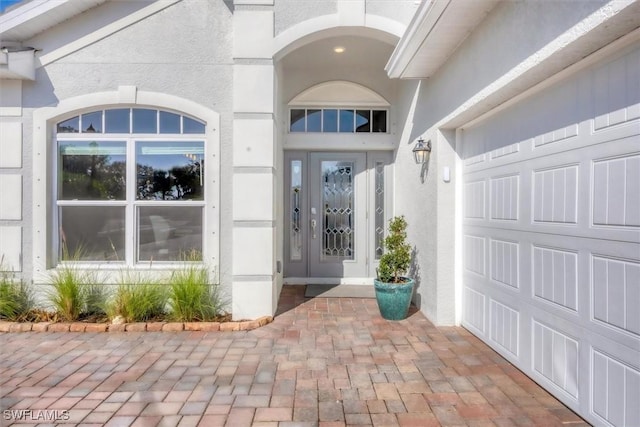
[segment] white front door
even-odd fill
[[[389,166],[391,157],[389,153],[341,152],[288,152],[286,156],[285,208],[285,278],[292,278],[292,283],[368,283],[375,274],[375,267],[382,250],[381,241],[390,210],[389,206],[390,180],[385,178],[385,171]]]

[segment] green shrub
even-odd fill
[[[35,306],[35,304],[32,290],[29,285],[22,281],[16,281],[10,274],[0,273],[0,318],[11,321],[21,321],[25,319],[29,313]]]
[[[200,264],[191,263],[173,272],[169,281],[169,304],[171,317],[177,321],[209,321],[214,319],[218,316],[223,305],[220,294],[218,284],[211,284],[209,278],[209,274],[206,267]]]
[[[407,222],[403,216],[399,216],[391,219],[389,223],[389,233],[383,240],[384,252],[380,259],[377,271],[379,280],[386,283],[403,283],[403,278],[411,264],[411,246],[406,242],[407,236],[406,230],[407,226]]]
[[[120,282],[113,298],[107,308],[107,312],[110,318],[121,316],[125,322],[138,322],[147,321],[162,317],[166,312],[167,297],[166,286],[154,283],[141,276],[126,271],[121,277]]]

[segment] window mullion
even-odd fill
[[[137,231],[135,205],[137,177],[136,171],[135,144],[135,140],[128,138],[127,143],[126,178],[127,182],[126,191],[126,199],[127,203],[126,208],[125,235],[126,261],[128,265],[134,264],[136,260],[136,253]]]

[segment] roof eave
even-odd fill
[[[434,74],[447,59],[496,5],[501,0],[475,0],[471,2],[467,0],[425,0],[418,8],[404,35],[398,43],[385,68],[390,78],[427,78]],[[421,67],[420,58],[429,58],[429,67]]]

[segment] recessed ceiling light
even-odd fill
[[[346,49],[342,46],[335,46],[337,47],[333,47],[335,48],[333,49],[335,53],[343,53],[345,50]]]

